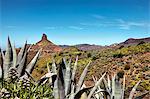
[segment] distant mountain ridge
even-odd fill
[[[117,43],[107,46],[96,45],[92,44],[94,45],[88,44],[83,44],[71,45],[79,49],[80,50],[84,51],[93,50],[97,50],[107,48],[118,48],[120,46],[124,46],[137,45],[141,43],[150,43],[150,37],[146,37],[148,38],[141,38],[137,39],[133,38],[130,38],[123,42],[117,44]],[[59,45],[60,47],[65,48],[72,47],[69,45]]]
[[[126,45],[124,46],[131,45],[136,45],[142,42],[145,43],[150,43],[150,37],[146,37],[148,38],[142,38],[136,39],[134,38],[130,38],[123,42],[118,45]]]
[[[41,40],[34,44],[32,46],[30,50],[31,51],[36,51],[40,49],[41,47],[43,50],[44,55],[50,55],[52,53],[64,51],[62,50],[65,48],[75,47],[79,50],[85,51],[94,50],[100,50],[106,48],[116,48],[120,46],[125,46],[136,45],[142,42],[143,43],[147,43],[149,42],[150,44],[150,37],[137,39],[133,38],[130,38],[123,42],[117,44],[113,44],[109,46],[105,46],[90,44],[85,44],[69,45],[56,45],[52,42],[49,40],[48,39],[46,34],[43,34]]]
[[[91,50],[95,50],[99,49],[104,48],[104,46],[98,45],[91,44],[93,45],[89,44],[79,44],[75,45],[58,45],[63,48],[75,47],[80,50],[84,51]]]
[[[105,47],[100,45],[96,45],[92,44],[94,45],[86,44],[79,44],[74,46],[76,47],[80,50],[84,51],[91,50],[95,50],[104,48]]]

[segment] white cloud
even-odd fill
[[[14,28],[18,27],[13,25],[10,25],[6,26],[6,28]]]
[[[51,27],[48,26],[43,28],[50,30],[56,29],[56,27],[53,27],[49,26]]]
[[[116,25],[119,26],[120,29],[123,29],[128,30],[132,28],[133,27],[146,27],[146,23],[142,22],[138,22],[126,21],[122,19],[115,19],[116,21]],[[114,22],[114,24],[115,24],[115,23]]]
[[[126,24],[120,24],[119,27],[119,29],[128,30],[129,30],[131,26]]]
[[[81,30],[85,29],[84,28],[76,26],[69,26],[70,29]]]
[[[146,23],[138,22],[129,22],[128,24],[131,26],[144,26],[145,24]]]
[[[116,19],[114,20],[120,23],[124,23],[126,22],[122,19]]]
[[[92,14],[91,16],[98,19],[104,19],[105,17],[101,15],[96,14]]]
[[[109,24],[103,23],[81,23],[79,24],[85,26],[98,27],[104,27]]]

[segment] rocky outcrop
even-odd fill
[[[43,34],[43,35],[40,41],[33,45],[32,46],[30,50],[31,51],[37,51],[42,48],[42,55],[50,55],[52,53],[59,52],[63,49],[62,48],[56,45],[49,40],[48,39],[46,34]]]

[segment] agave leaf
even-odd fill
[[[24,47],[22,47],[18,54],[17,66],[21,61],[22,59],[23,58],[26,51],[27,41],[26,41],[24,45]]]
[[[27,51],[28,53],[32,47],[32,45],[30,45]]]
[[[92,78],[94,82],[95,83],[96,83],[96,79],[92,74]]]
[[[107,79],[108,83],[109,93],[111,90],[111,83],[109,75],[107,75]]]
[[[58,76],[57,75],[56,73],[52,73],[50,72],[41,77],[41,79],[44,78],[49,78],[49,83],[52,84],[53,77],[56,79],[57,78],[53,76]]]
[[[98,86],[99,86],[103,79],[106,74],[107,73],[104,73],[101,78],[97,81],[95,85],[90,92],[87,99],[91,99],[91,98],[93,94],[96,90]]]
[[[3,63],[2,55],[1,51],[1,47],[0,50],[0,62],[1,60],[0,69],[0,80],[2,77],[3,72],[2,74],[3,70],[2,72],[2,66],[1,66]]]
[[[51,73],[49,65],[49,63],[47,63],[47,67],[48,73]],[[52,78],[49,78],[49,83],[52,84]]]
[[[50,70],[49,63],[47,63],[47,67],[48,73],[52,72]]]
[[[75,80],[75,76],[77,68],[77,65],[78,57],[77,55],[76,60],[73,68],[71,80],[74,82]]]
[[[1,54],[3,61],[5,58],[5,56],[3,51],[1,49]]]
[[[0,69],[0,82],[2,82],[2,83],[1,83],[3,87],[3,82],[2,79],[3,81],[3,67],[2,66],[3,62],[3,58],[1,48],[0,50],[0,62],[1,60]]]
[[[3,66],[4,74],[4,78],[7,78],[8,75],[7,74],[10,67],[12,67],[13,63],[13,55],[11,43],[9,37],[8,38],[8,44],[6,49],[4,61]]]
[[[135,99],[142,99],[148,94],[150,93],[148,92],[145,93],[139,96],[135,97]]]
[[[1,64],[0,66],[0,79],[4,78],[3,77],[3,72]]]
[[[102,92],[108,94],[106,95],[110,95],[107,91],[103,89],[100,89],[93,94],[96,94],[101,93]]]
[[[95,99],[101,99],[100,96],[101,98],[101,93],[99,94],[95,94],[94,98],[95,96]],[[92,77],[95,84],[97,81],[97,77],[94,77],[92,74]],[[98,86],[98,90],[101,90],[100,86]]]
[[[86,88],[84,88],[78,92],[75,95],[74,99],[87,99],[87,97],[86,96],[87,94],[84,94],[87,93],[87,91],[89,91],[91,88],[93,88],[93,86]],[[82,95],[83,95],[83,96]],[[81,97],[82,96],[82,97]],[[83,97],[84,97],[84,98]],[[86,98],[85,97],[86,97]]]
[[[129,99],[132,99],[135,92],[138,85],[139,85],[141,81],[142,80],[138,81],[134,87],[132,89],[129,96]]]
[[[82,73],[79,79],[78,84],[76,91],[77,93],[79,91],[83,83],[84,79],[85,78],[88,71],[88,67],[90,66],[91,61],[90,61],[85,68]]]
[[[63,64],[64,67],[62,68],[66,68],[68,64],[67,63],[65,58],[63,58],[63,62],[64,66]]]
[[[41,79],[37,81],[37,84],[38,86],[42,84],[42,83],[46,83],[49,78],[50,77],[45,77],[41,78]]]
[[[64,99],[65,97],[65,91],[63,83],[61,79],[62,78],[58,78],[58,83],[59,91],[60,99]]]
[[[110,92],[109,88],[108,83],[104,77],[103,80],[104,86],[108,93],[109,92],[110,94]]]
[[[26,71],[25,72],[28,76],[29,77],[35,82],[37,81],[35,80],[33,76],[32,78],[32,75]]]
[[[64,79],[65,83],[65,96],[69,93],[70,89],[71,85],[70,87],[71,83],[71,70],[70,66],[71,62],[71,58],[69,62],[66,66],[66,70]]]
[[[122,92],[121,83],[120,82],[115,80],[115,97],[114,95],[115,99],[121,99],[122,97]]]
[[[65,97],[65,93],[64,84],[64,80],[63,75],[62,66],[60,65],[59,64],[58,69],[57,76],[55,80],[53,80],[53,86],[54,84],[53,88],[53,92],[55,99],[64,99]]]
[[[122,95],[122,99],[124,99],[125,86],[125,76],[124,74],[123,82]]]
[[[75,86],[72,82],[71,89],[71,95],[70,93],[69,99],[76,99],[74,98],[75,96]]]
[[[26,71],[31,74],[38,59],[42,49],[40,49],[32,60],[28,65]]]
[[[64,99],[65,97],[65,89],[64,82],[63,69],[62,65],[60,65],[58,69],[58,75],[57,73],[58,79],[58,86],[60,99]]]
[[[53,76],[58,74],[54,73],[48,72],[50,73],[48,73],[41,77],[41,79],[47,77],[51,78]]]
[[[57,68],[54,60],[53,59],[52,67],[52,71],[53,73],[57,73]]]
[[[27,52],[26,51],[22,59],[17,66],[18,75],[20,78],[23,74],[24,76],[25,70],[26,67],[25,66],[27,56]]]
[[[15,47],[15,46],[16,45],[12,46],[13,54],[13,67],[16,67],[17,61],[17,55]]]
[[[62,58],[62,62],[60,64],[61,70],[62,68],[63,77],[65,77],[66,69],[67,65],[66,60],[65,58]]]
[[[115,74],[113,75],[112,76],[112,92],[111,99],[115,99],[115,80],[116,74]]]

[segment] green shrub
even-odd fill
[[[145,43],[144,41],[140,41],[142,42],[138,43],[138,45],[141,45]]]
[[[114,56],[112,57],[117,58],[122,58],[124,55],[121,53],[117,53],[112,55]]]
[[[124,74],[124,73],[123,69],[121,72],[120,70],[117,74],[117,75],[119,78],[123,78]]]
[[[142,69],[143,72],[150,70],[150,67],[146,66],[145,65]]]
[[[88,53],[87,56],[88,58],[92,56],[91,53]]]
[[[125,65],[124,70],[129,70],[130,69],[130,65]]]

